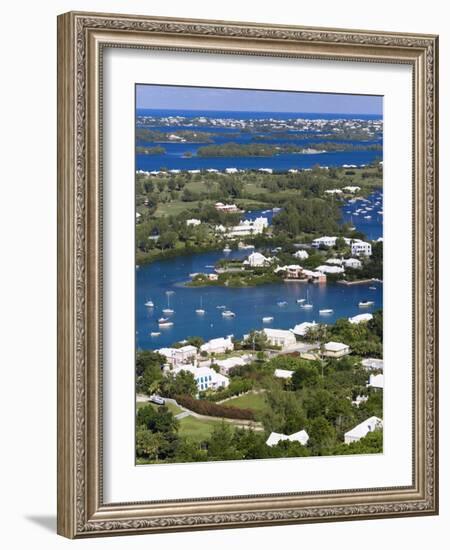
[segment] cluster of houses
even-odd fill
[[[367,436],[370,433],[383,428],[383,420],[373,415],[344,434],[344,443],[348,445],[356,442]],[[304,430],[302,430],[289,435],[276,432],[271,432],[266,441],[266,445],[273,447],[277,445],[281,441],[297,442],[304,446],[309,442],[309,434]]]
[[[357,239],[344,238],[345,244],[351,247],[351,252],[352,256],[372,256],[372,246],[370,243]],[[336,236],[323,236],[312,240],[311,246],[315,248],[327,247],[334,247],[338,238],[340,238]]]

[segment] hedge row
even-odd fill
[[[199,400],[186,395],[176,396],[177,403],[182,406],[201,415],[234,419],[251,420],[255,420],[254,412],[250,409],[234,408],[204,400]]]

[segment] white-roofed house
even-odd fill
[[[367,383],[367,387],[373,388],[375,390],[382,390],[384,386],[384,375],[382,374],[371,374],[369,378],[369,382]]]
[[[234,345],[232,340],[233,336],[231,334],[230,336],[212,339],[207,342],[200,347],[200,351],[210,353],[223,353],[234,350]]]
[[[351,193],[355,193],[361,189],[359,186],[347,186],[343,187],[343,190],[348,192]]]
[[[306,336],[310,328],[316,326],[316,322],[315,321],[311,322],[306,322],[306,321],[296,325],[292,330],[293,334],[297,336],[302,337]]]
[[[334,358],[339,358],[348,355],[350,352],[350,347],[343,343],[330,341],[324,345],[323,355],[327,357]]]
[[[358,441],[366,436],[367,434],[383,427],[383,421],[379,417],[372,416],[353,428],[349,431],[344,434],[344,443],[349,444]]]
[[[309,439],[309,435],[305,430],[301,430],[301,431],[294,433],[290,435],[282,434],[275,432],[271,433],[266,441],[266,445],[272,447],[277,445],[281,441],[292,441],[290,442],[298,441],[302,446],[306,445]]]
[[[361,362],[364,367],[369,370],[383,370],[383,359],[373,358],[366,358],[361,361]]]
[[[372,247],[370,243],[357,239],[352,241],[351,246],[351,251],[352,255],[360,255],[371,256],[372,254]]]
[[[275,369],[274,374],[275,377],[288,380],[289,379],[291,379],[293,374],[293,371],[284,369]]]
[[[280,346],[283,349],[295,344],[296,344],[296,340],[295,336],[291,331],[287,330],[275,329],[265,328],[262,332],[266,335],[269,342],[272,345]]]
[[[362,262],[356,258],[348,258],[343,261],[344,266],[348,268],[356,269],[360,269],[362,266]]]
[[[201,224],[201,220],[194,218],[186,220],[186,225],[189,226],[197,226]]]
[[[316,268],[316,270],[322,273],[333,274],[337,274],[344,273],[344,268],[336,265],[321,265]]]
[[[253,252],[255,253],[250,254],[247,259],[248,263],[251,267],[262,267],[268,264],[269,262],[268,258],[267,258],[262,254],[258,252]]]
[[[308,259],[309,257],[309,255],[307,251],[305,250],[297,250],[293,255],[295,258],[300,259]]]
[[[364,313],[351,317],[349,317],[348,320],[351,324],[357,324],[365,322],[367,322],[373,319],[373,315],[370,313]]]
[[[221,374],[227,375],[231,372],[237,367],[243,366],[249,363],[251,359],[251,355],[246,355],[242,356],[236,357],[231,357],[226,359],[220,360],[214,360],[214,364],[218,366]]]
[[[197,354],[197,348],[191,345],[187,345],[179,348],[162,348],[156,351],[161,355],[163,355],[166,359],[168,364],[175,366],[181,364],[195,361]]]
[[[182,366],[175,367],[172,372],[176,375],[182,371],[189,372],[193,375],[199,391],[204,391],[210,389],[216,390],[220,388],[226,388],[229,384],[229,378],[217,372],[213,369],[209,367],[196,367],[189,365],[180,365]]]

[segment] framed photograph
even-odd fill
[[[58,180],[59,242],[58,289],[58,532],[69,538],[438,514],[437,321],[437,36],[71,12],[58,17]]]

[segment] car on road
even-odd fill
[[[164,405],[165,403],[165,399],[160,396],[156,395],[151,395],[149,399],[150,402],[159,405]]]

